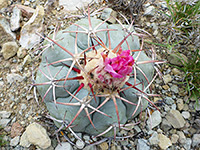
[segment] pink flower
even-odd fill
[[[104,70],[108,72],[115,78],[122,78],[126,76],[128,74],[132,72],[132,65],[134,64],[134,60],[132,56],[130,54],[130,50],[124,50],[126,51],[122,51],[122,53],[116,57],[111,59],[112,58],[106,58],[104,63],[105,67]]]

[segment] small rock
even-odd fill
[[[104,142],[98,145],[100,148],[102,150],[108,149],[108,145],[107,142]]]
[[[125,140],[120,141],[121,145],[123,146],[127,146],[129,144],[128,139],[123,139]]]
[[[1,46],[5,43],[10,41],[14,41],[15,39],[15,34],[13,33],[12,32],[10,28],[9,22],[7,21],[5,17],[1,17],[0,15],[0,46]]]
[[[161,86],[164,88],[162,89],[168,90],[170,88],[168,87],[170,86],[166,85]]]
[[[0,11],[3,7],[4,8],[8,7],[8,1],[6,0],[0,0]]]
[[[31,63],[32,61],[31,57],[32,56],[28,55],[24,58],[23,65],[24,66],[25,66]]]
[[[179,134],[179,139],[178,139],[181,144],[185,143],[186,142],[186,138],[183,132],[181,131],[177,131],[178,136]]]
[[[113,24],[117,21],[116,20],[115,18],[117,17],[117,12],[113,10],[110,8],[105,8],[102,13],[101,15],[101,19],[105,20],[109,18],[111,19],[107,20],[109,22]]]
[[[167,59],[168,59],[171,64],[176,65],[181,67],[182,65],[183,67],[183,63],[186,62],[187,63],[188,62],[188,58],[183,54],[178,55],[180,54],[170,54]]]
[[[14,31],[18,30],[20,27],[21,12],[21,11],[16,5],[13,9],[13,11],[12,15],[10,19],[10,22],[11,30]]]
[[[84,149],[82,148],[86,145],[85,144],[83,141],[79,140],[77,140],[76,145],[77,148],[80,149]]]
[[[23,81],[23,77],[21,75],[14,73],[10,73],[12,74],[7,74],[6,79],[7,77],[7,81],[10,85],[11,84],[14,82],[19,81],[17,82],[22,82]]]
[[[171,139],[171,141],[174,145],[174,143],[178,143],[177,142],[179,138],[180,137],[176,134],[172,134]]]
[[[25,110],[27,108],[26,104],[22,103],[21,106],[21,110]]]
[[[157,28],[153,33],[154,36],[157,36],[159,32],[158,32]]]
[[[178,110],[182,110],[184,107],[183,99],[177,99],[176,103],[177,101],[177,106]]]
[[[24,24],[21,30],[19,44],[24,48],[29,49],[33,48],[36,44],[39,44],[42,38],[35,33],[39,33],[42,34],[43,32],[43,22],[44,12],[44,8],[42,6],[38,6],[36,9],[36,10],[32,16],[27,23]]]
[[[3,89],[4,83],[3,81],[0,81],[0,89]]]
[[[66,142],[61,142],[63,143],[58,144],[56,148],[54,149],[57,150],[73,150],[73,149],[70,143]]]
[[[172,104],[171,107],[172,110],[176,110],[176,104]]]
[[[194,121],[199,128],[200,128],[200,119],[195,119],[195,121]]]
[[[29,1],[25,1],[24,4],[26,6],[30,5],[30,2]]]
[[[150,150],[150,148],[147,143],[147,140],[143,139],[138,139],[137,148],[137,150]]]
[[[170,89],[171,89],[171,91],[175,92],[173,93],[178,93],[179,91],[178,86],[176,85],[172,85]]]
[[[11,138],[13,138],[17,136],[20,136],[23,130],[24,130],[22,126],[17,122],[13,123],[13,124],[11,128]]]
[[[194,147],[198,145],[199,143],[200,145],[200,134],[194,134],[192,138],[192,146]]]
[[[91,140],[89,136],[88,135],[84,135],[83,138],[85,141],[90,141]]]
[[[25,57],[27,53],[25,48],[20,47],[17,52],[17,57],[20,58],[24,58]]]
[[[11,113],[11,112],[4,111],[0,111],[0,118],[6,119],[10,117]]]
[[[178,68],[173,68],[172,71],[173,74],[176,75],[180,75],[181,74],[180,70],[176,69]]]
[[[150,6],[146,8],[144,14],[146,16],[154,16],[155,14],[155,7],[154,6]]]
[[[77,8],[79,8],[79,9],[85,6],[86,6],[92,2],[92,0],[67,0],[69,1],[63,0],[59,0],[59,5],[62,5],[66,11],[77,11]]]
[[[170,97],[166,97],[165,100],[166,104],[170,105],[174,104],[174,100]]]
[[[170,113],[169,111],[166,117],[166,118],[169,122],[174,128],[182,128],[184,126],[185,122],[184,118],[182,116],[179,111],[175,110],[170,110]]]
[[[159,143],[158,144],[161,149],[166,149],[170,146],[172,146],[172,143],[169,138],[162,134],[158,134]]]
[[[168,75],[164,75],[163,78],[165,84],[166,84],[172,81],[172,79],[170,75],[171,74],[166,74]]]
[[[152,136],[149,138],[149,141],[151,145],[155,145],[158,144],[159,140],[158,139],[158,133],[157,132],[153,132]]]
[[[28,141],[27,134],[28,133],[24,132],[21,137],[20,140],[20,144],[18,144],[24,147],[28,147],[32,144]]]
[[[147,121],[148,127],[150,129],[152,129],[160,124],[162,120],[160,112],[157,110],[155,111],[154,111]]]
[[[86,146],[83,150],[97,150],[97,147],[94,145],[90,145]],[[111,149],[112,149],[112,148],[111,147]]]
[[[186,149],[184,150],[191,150],[191,148],[192,140],[190,138],[186,138],[186,140],[184,144],[183,143],[183,147]]]
[[[190,117],[190,113],[188,111],[184,111],[181,113],[182,115],[185,119],[189,119]]]
[[[165,105],[164,108],[165,112],[168,112],[170,109],[171,108],[167,105]]]
[[[18,50],[18,46],[16,42],[8,42],[3,44],[1,52],[3,53],[3,56],[6,60],[12,57],[16,54]]]
[[[164,118],[161,124],[161,129],[165,131],[166,132],[167,130],[168,132],[171,127],[172,127],[170,123],[165,119]]]
[[[9,123],[11,120],[12,119],[0,119],[0,126],[2,127],[6,127]]]
[[[25,146],[23,147],[28,147],[26,146],[30,144],[29,143],[39,146],[41,148],[45,149],[51,146],[51,141],[48,135],[47,134],[46,130],[42,126],[37,123],[33,123],[29,125],[26,129],[26,130],[23,134],[20,141],[20,145]],[[26,139],[23,139],[23,143],[22,141],[22,137]],[[24,134],[24,137],[23,136]]]
[[[19,143],[20,139],[20,136],[16,136],[15,138],[11,139],[10,144],[11,146],[15,146]]]

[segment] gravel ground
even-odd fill
[[[141,123],[135,126],[128,132],[124,130],[120,131],[119,135],[127,136],[134,135],[129,138],[115,139],[117,140],[100,138],[92,140],[89,135],[81,134],[77,134],[87,142],[82,143],[74,138],[72,134],[62,133],[54,134],[56,128],[51,120],[45,117],[48,113],[39,96],[36,96],[35,88],[31,86],[34,81],[35,75],[35,71],[40,62],[40,56],[38,56],[41,51],[41,45],[36,44],[31,48],[22,48],[21,44],[19,39],[23,36],[20,32],[25,23],[29,20],[37,6],[41,5],[45,12],[43,15],[44,22],[37,22],[42,24],[42,31],[47,35],[59,25],[61,29],[66,28],[70,22],[74,22],[78,19],[69,18],[70,14],[65,11],[62,5],[59,5],[57,1],[53,0],[23,0],[19,1],[15,0],[0,0],[0,22],[6,22],[6,19],[11,25],[11,19],[13,15],[15,6],[17,6],[21,12],[19,27],[17,29],[17,22],[12,23],[16,29],[12,29],[15,34],[13,37],[11,33],[6,33],[2,27],[6,27],[1,23],[0,29],[0,51],[1,49],[0,58],[0,124],[2,128],[0,131],[4,141],[7,142],[0,148],[3,150],[13,149],[17,150],[26,149],[41,149],[40,144],[33,144],[28,147],[21,146],[23,134],[29,125],[36,121],[37,133],[44,129],[47,134],[45,138],[50,138],[51,142],[48,148],[42,147],[44,149],[71,149],[81,149],[89,143],[93,143],[100,141],[97,146],[94,145],[84,148],[89,150],[98,149],[102,150],[109,149],[128,149],[147,150],[151,149],[186,150],[200,150],[200,107],[194,108],[195,100],[188,100],[188,94],[179,83],[183,78],[183,72],[171,66],[167,63],[163,64],[160,69],[163,75],[163,79],[157,78],[153,84],[153,92],[162,96],[153,98],[152,100],[160,110],[160,112],[151,107],[147,111],[143,113],[134,121],[141,120]],[[168,17],[162,12],[169,13],[163,0],[157,0],[153,2],[149,1],[145,2],[144,9],[140,11],[140,15],[135,22],[136,31],[144,30],[151,35],[145,39],[145,41],[159,43],[165,43],[168,37],[171,33],[172,28]],[[167,48],[149,44],[145,42],[144,48],[149,48],[153,47],[157,54],[158,60],[165,60],[171,63],[175,59],[175,63],[180,63],[173,57],[169,57],[169,51]],[[190,49],[192,53],[197,45],[194,37],[193,40],[184,45],[177,44],[174,48],[183,54],[181,56],[187,59],[191,53],[186,51]],[[90,7],[97,9],[109,4],[100,2],[99,4],[94,4]],[[2,50],[8,42],[8,49],[12,49],[12,53],[7,53]],[[71,14],[74,15],[81,15],[81,10],[79,10]],[[75,145],[70,145],[66,135]],[[58,143],[57,136],[62,143],[62,147]],[[124,10],[119,12],[128,17]],[[149,112],[152,118],[146,117]],[[37,97],[39,104],[38,106],[35,96]],[[114,10],[119,11],[115,6]],[[123,17],[118,18],[122,21]],[[180,35],[175,37],[182,38]],[[47,139],[47,146],[49,141]],[[41,26],[35,28],[40,28]]]

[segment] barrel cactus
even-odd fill
[[[124,25],[119,22],[118,24],[108,24],[104,21],[88,16],[88,18],[81,19],[64,30],[56,32],[48,37],[46,37],[44,42],[47,47],[43,50],[41,63],[38,70],[35,84],[39,93],[46,105],[51,117],[58,128],[67,128],[73,132],[82,132],[97,136],[111,137],[116,135],[119,130],[127,125],[127,121],[135,117],[143,110],[147,107],[150,101],[148,97],[149,88],[154,74],[154,66],[155,60],[150,59],[145,53],[140,45],[139,37],[132,27],[132,25]]]

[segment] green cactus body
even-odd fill
[[[152,63],[137,64],[137,62],[152,60],[142,51],[132,52],[136,50],[140,49],[139,38],[135,35],[130,35],[118,24],[114,24],[110,25],[106,23],[102,23],[100,19],[91,18],[91,25],[89,19],[82,19],[77,22],[66,29],[67,32],[59,31],[54,39],[56,43],[53,40],[53,46],[50,46],[42,55],[42,60],[37,73],[36,81],[37,89],[44,101],[51,116],[52,116],[58,120],[65,120],[67,124],[74,132],[85,132],[94,135],[102,135],[106,137],[114,136],[114,128],[119,132],[119,126],[126,124],[127,120],[136,116],[147,107],[148,101],[141,96],[137,95],[142,91],[147,92],[143,90],[148,86],[148,82],[152,80],[154,71]],[[97,25],[102,24],[97,29],[102,31],[84,33],[85,30],[92,26],[94,30]],[[54,120],[55,124],[59,127],[62,125],[58,121]],[[67,50],[63,50],[59,45],[63,46]],[[46,40],[46,44],[48,44],[50,40]],[[117,64],[123,62],[122,66]],[[131,61],[125,65],[126,61]],[[121,41],[118,49],[116,48]],[[124,27],[129,28],[125,24]]]

